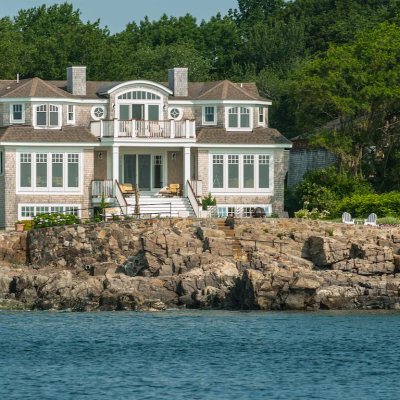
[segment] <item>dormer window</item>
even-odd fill
[[[226,123],[227,129],[232,131],[237,130],[252,130],[252,109],[245,107],[234,107],[227,109],[227,119]]]
[[[11,104],[10,107],[10,123],[24,123],[25,121],[25,109],[24,104]]]
[[[265,125],[265,108],[263,107],[259,107],[259,125]]]
[[[67,108],[67,123],[70,124],[75,124],[75,106],[73,105],[68,105]]]
[[[35,126],[38,128],[57,128],[61,126],[61,107],[56,105],[48,104],[44,104],[36,106],[36,112],[35,114],[36,118],[36,122]]]

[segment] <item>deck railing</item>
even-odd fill
[[[101,198],[104,194],[105,198],[114,197],[113,192],[113,181],[111,180],[96,180],[92,181],[92,197],[96,197]]]
[[[100,137],[129,138],[159,138],[196,139],[196,131],[195,120],[187,120],[177,121],[171,120],[167,121],[129,120],[117,120],[119,119],[109,120],[103,119],[98,122],[91,123],[91,129],[93,134]]]

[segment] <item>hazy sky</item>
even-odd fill
[[[85,23],[87,20],[94,21],[100,18],[102,27],[106,26],[114,33],[123,30],[128,22],[135,21],[139,22],[147,14],[151,20],[158,19],[164,12],[168,15],[179,16],[189,13],[193,15],[200,21],[204,19],[208,20],[212,16],[220,12],[224,16],[229,9],[237,7],[237,0],[69,0],[75,7],[80,9],[82,13],[82,19]],[[13,1],[1,0],[0,13],[0,17],[16,15],[20,9],[25,9],[39,6],[43,4],[50,5],[57,3],[63,3],[64,0],[55,1],[37,0],[15,0]]]

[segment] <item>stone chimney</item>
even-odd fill
[[[67,68],[67,91],[73,95],[82,96],[86,96],[86,66],[73,66]]]
[[[174,96],[179,97],[184,97],[188,96],[188,68],[173,68],[168,70],[169,76],[169,89],[174,92]]]

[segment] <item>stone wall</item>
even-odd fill
[[[10,233],[4,233],[0,234],[0,262],[1,264],[5,263],[13,265],[20,264],[25,264],[28,262],[27,243],[27,232],[14,232]]]

